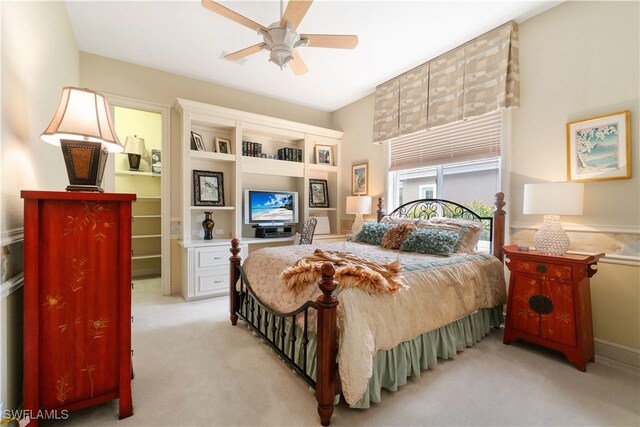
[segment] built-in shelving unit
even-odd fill
[[[243,222],[243,197],[245,189],[298,192],[299,210],[299,221],[295,228],[299,231],[303,221],[312,216],[328,216],[331,234],[322,237],[329,240],[338,240],[345,237],[338,234],[340,229],[339,218],[341,199],[339,195],[342,132],[182,99],[178,99],[174,107],[181,115],[181,129],[183,153],[182,176],[182,245],[185,251],[183,259],[183,282],[194,282],[183,284],[183,296],[188,299],[221,294],[227,291],[199,288],[197,284],[203,280],[198,278],[197,258],[203,255],[196,252],[209,248],[222,247],[227,251],[231,237],[238,237],[247,246],[242,250],[250,252],[252,247],[290,243],[294,238],[272,239],[255,239],[255,229]],[[193,170],[221,172],[223,177],[224,206],[194,206]],[[329,206],[325,208],[309,207],[309,179],[327,180]],[[318,145],[332,147],[332,165],[316,164],[315,149]],[[204,218],[204,212],[213,212],[214,228],[214,240],[203,240],[204,232],[201,224]],[[252,142],[260,145],[262,157],[243,155],[243,142]],[[279,160],[277,157],[280,149],[294,149],[301,154],[298,161]],[[230,153],[216,153],[216,137],[229,141]],[[198,150],[192,139],[192,133],[196,133],[202,140],[205,150]],[[226,262],[223,269],[228,272]]]
[[[160,275],[161,271],[162,252],[161,249],[161,198],[153,196],[139,196],[133,205],[132,242],[132,277],[143,277]]]

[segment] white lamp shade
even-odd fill
[[[117,137],[112,123],[108,101],[102,95],[87,89],[72,87],[64,87],[59,105],[50,124],[41,136],[42,140],[53,145],[60,146],[60,139],[69,140],[86,141],[103,143],[110,152],[122,152],[124,149]]]
[[[559,182],[557,183],[547,183],[525,184],[524,189],[524,195],[523,214],[529,214],[558,215],[582,215],[583,211],[583,204],[584,184],[580,183],[576,183]]]
[[[367,196],[348,196],[346,202],[346,214],[371,214],[371,197]]]
[[[136,136],[132,137],[127,137],[125,141],[124,150],[125,153],[137,154],[143,156],[148,156],[149,154],[146,148],[145,143],[143,138],[139,138]]]

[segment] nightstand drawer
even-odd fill
[[[540,262],[520,260],[512,260],[513,265],[512,267],[513,271],[535,275],[546,278],[548,280],[565,282],[570,283],[572,280],[572,267],[569,265],[561,265],[545,262]]]

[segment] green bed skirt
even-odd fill
[[[437,358],[448,359],[455,357],[456,353],[474,345],[490,332],[491,328],[500,326],[503,322],[503,306],[481,309],[476,312],[440,328],[423,334],[412,340],[404,342],[392,349],[378,351],[374,357],[373,372],[368,385],[368,389],[356,403],[350,406],[354,408],[368,408],[371,403],[381,402],[381,390],[397,391],[398,387],[404,385],[409,377],[421,377],[421,371],[437,366]],[[302,330],[298,327],[293,328],[292,323],[287,321],[284,345],[286,354],[291,355],[291,338],[295,329],[297,338],[295,355],[296,363],[302,367],[303,354],[301,346]],[[307,373],[311,378],[315,378],[316,372],[316,335],[310,333],[308,337],[309,341],[307,353]],[[276,320],[277,328],[276,337],[281,333],[281,322]],[[266,332],[261,321],[261,332]],[[337,395],[336,404],[340,401]]]

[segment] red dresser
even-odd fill
[[[592,268],[604,254],[588,255],[573,255],[567,254],[560,256],[544,255],[535,251],[519,252],[516,245],[503,247],[508,267],[511,273],[503,343],[508,344],[513,340],[524,339],[560,351],[582,371],[586,371],[586,363],[594,360],[594,348],[589,278],[598,271]]]
[[[24,409],[35,415],[44,411],[72,411],[119,398],[119,417],[123,418],[132,415],[131,372],[131,203],[137,197],[133,194],[120,194],[77,192],[22,191],[21,195],[24,200],[25,269],[24,278]],[[37,425],[39,419],[32,419],[30,426]]]

